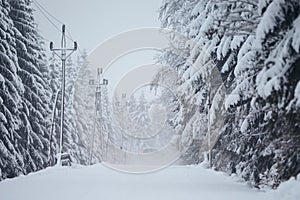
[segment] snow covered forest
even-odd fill
[[[199,146],[206,135],[208,109],[211,114],[210,118],[212,136],[212,163],[215,169],[230,173],[236,173],[258,187],[267,185],[275,188],[283,181],[297,175],[300,171],[300,52],[300,2],[296,0],[191,0],[165,0],[160,10],[160,19],[162,23],[162,27],[180,33],[185,39],[178,39],[179,36],[169,34],[172,45],[156,59],[171,70],[176,71],[178,75],[177,85],[179,98],[183,106],[177,112],[177,116],[174,120],[174,126],[181,134],[180,147],[182,151],[182,162],[186,164],[198,164],[204,159]],[[168,78],[168,74],[163,71],[157,75],[156,82],[163,82]]]
[[[231,174],[236,174],[258,188],[266,187],[275,189],[284,181],[297,176],[300,171],[300,0],[164,0],[158,12],[161,27],[169,36],[170,46],[155,58],[156,62],[164,66],[156,75],[152,85],[165,85],[175,91],[177,99],[172,98],[166,93],[160,97],[172,112],[168,118],[168,130],[163,136],[148,140],[149,144],[123,137],[122,132],[112,123],[113,113],[119,117],[120,123],[130,119],[137,122],[142,127],[147,127],[151,117],[147,112],[150,108],[161,114],[163,109],[146,104],[145,96],[139,95],[130,99],[129,116],[124,116],[122,97],[114,102],[108,102],[108,98],[103,98],[101,103],[104,107],[101,121],[86,120],[87,118],[94,119],[94,99],[95,91],[89,83],[93,73],[88,66],[87,55],[85,51],[66,61],[67,76],[66,80],[64,152],[69,152],[72,162],[84,165],[102,162],[105,157],[103,140],[110,137],[120,143],[120,147],[132,152],[156,151],[150,147],[152,143],[162,146],[173,137],[181,154],[177,164],[186,165],[197,165],[206,160],[210,150],[213,169]],[[59,58],[47,54],[48,43],[39,33],[33,14],[32,0],[1,0],[0,5],[0,177],[0,181],[43,169],[54,165],[59,146],[61,84],[61,64]],[[95,142],[91,132],[99,127],[104,132],[102,138],[96,137]],[[157,126],[161,125],[159,121],[164,117],[159,115],[156,119]],[[112,110],[112,103],[117,103],[118,110]],[[208,132],[212,136],[208,145]],[[103,91],[104,97],[108,96],[107,91]],[[94,154],[90,153],[94,145]]]
[[[45,42],[39,34],[33,16],[33,11],[30,1],[26,0],[2,0],[0,8],[0,31],[1,35],[0,46],[0,81],[1,85],[0,94],[0,180],[13,177],[42,169],[53,164],[54,156],[57,152],[58,140],[58,133],[52,138],[51,149],[49,144],[50,138],[52,110],[54,106],[55,96],[59,95],[61,76],[61,63],[53,57],[47,58],[45,51]],[[65,127],[66,133],[64,136],[65,144],[65,148],[69,149],[72,156],[79,163],[85,164],[87,155],[86,145],[79,137],[75,122],[75,116],[73,107],[74,89],[74,82],[81,67],[85,64],[85,58],[82,54],[75,63],[70,60],[67,63],[69,75],[66,81],[66,90],[68,94],[66,98],[66,122]],[[53,120],[59,120],[58,113]],[[60,127],[52,127],[58,130]]]

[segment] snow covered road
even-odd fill
[[[100,200],[202,200],[277,200],[300,200],[300,181],[292,180],[285,183],[276,191],[262,192],[252,188],[238,179],[227,175],[223,173],[206,169],[200,166],[173,166],[156,172],[145,174],[131,174],[119,172],[98,164],[87,167],[78,166],[69,168],[65,167],[55,167],[46,169],[39,172],[0,182],[0,199],[3,200]]]

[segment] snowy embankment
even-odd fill
[[[291,180],[283,184],[275,191],[263,192],[252,188],[242,181],[235,177],[231,177],[223,173],[206,169],[200,166],[173,166],[156,172],[144,174],[131,174],[119,172],[98,164],[93,166],[86,167],[80,166],[70,167],[53,167],[34,173],[9,180],[5,180],[0,183],[0,200],[7,200],[82,200],[97,200],[101,199],[108,200],[155,200],[169,200],[167,199],[176,200],[242,200],[300,200],[300,180]]]

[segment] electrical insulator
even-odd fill
[[[65,25],[63,23],[62,28],[62,32],[65,33]]]
[[[50,42],[50,49],[52,52],[53,48],[53,42]]]
[[[74,42],[74,50],[76,51],[78,47],[77,42]]]

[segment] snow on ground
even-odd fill
[[[28,175],[6,180],[0,182],[0,199],[5,200],[102,200],[170,200],[255,200],[300,200],[300,180],[291,180],[281,185],[277,191],[263,192],[252,188],[242,181],[235,177],[231,177],[223,173],[210,170],[200,166],[172,166],[156,172],[144,174],[132,174],[119,172],[111,169],[99,164],[87,167],[80,166],[70,167],[53,167],[34,173]]]

